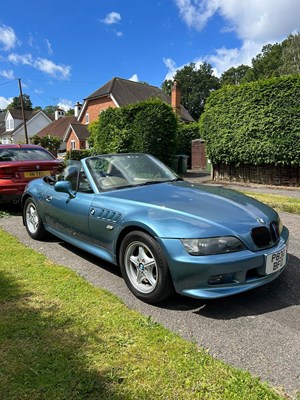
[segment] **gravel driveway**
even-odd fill
[[[243,294],[224,299],[204,301],[176,296],[157,307],[143,303],[135,298],[126,287],[117,268],[56,239],[49,242],[34,241],[27,235],[20,216],[9,217],[0,219],[0,227],[15,236],[26,245],[44,254],[55,262],[73,269],[94,285],[104,288],[117,295],[129,307],[151,317],[171,330],[176,332],[186,339],[194,341],[208,350],[210,354],[236,367],[247,370],[276,387],[282,388],[294,399],[296,391],[300,391],[300,248],[299,244],[300,232],[300,217],[283,212],[280,217],[290,230],[290,242],[289,249],[290,257],[288,266],[279,279],[268,285]]]

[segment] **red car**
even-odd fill
[[[26,184],[33,179],[49,175],[54,175],[58,173],[62,166],[62,161],[58,161],[54,156],[42,147],[35,145],[27,145],[23,144],[17,145],[11,144],[9,145],[0,145],[0,203],[18,202],[23,194]]]

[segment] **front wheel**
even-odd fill
[[[32,198],[28,198],[25,202],[23,210],[23,218],[27,232],[33,239],[40,240],[44,239],[47,235],[48,234],[44,227],[43,223],[40,216],[39,215],[36,205],[33,199]]]
[[[154,304],[160,302],[173,294],[174,290],[167,262],[163,251],[154,238],[143,232],[135,231],[128,234],[124,239],[121,245],[120,252],[120,266],[122,275],[127,285],[133,294],[138,298],[148,303]]]

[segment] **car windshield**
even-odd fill
[[[53,160],[54,158],[47,152],[41,149],[31,148],[7,148],[3,149],[0,149],[0,162],[7,161],[42,161]]]
[[[117,154],[115,155],[106,155],[90,157],[86,159],[86,164],[93,178],[98,190],[109,190],[117,188],[134,186],[173,181],[179,178],[171,170],[153,156],[145,154]]]

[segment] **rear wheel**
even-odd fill
[[[26,229],[28,233],[33,239],[40,240],[45,239],[48,234],[44,227],[43,223],[39,214],[35,203],[33,199],[32,198],[28,198],[25,202],[23,210],[23,217]]]
[[[120,266],[123,278],[131,291],[136,297],[148,303],[157,303],[165,299],[173,294],[174,290],[167,262],[164,253],[160,246],[153,237],[143,232],[135,231],[128,234],[124,239],[121,245],[120,252]]]

